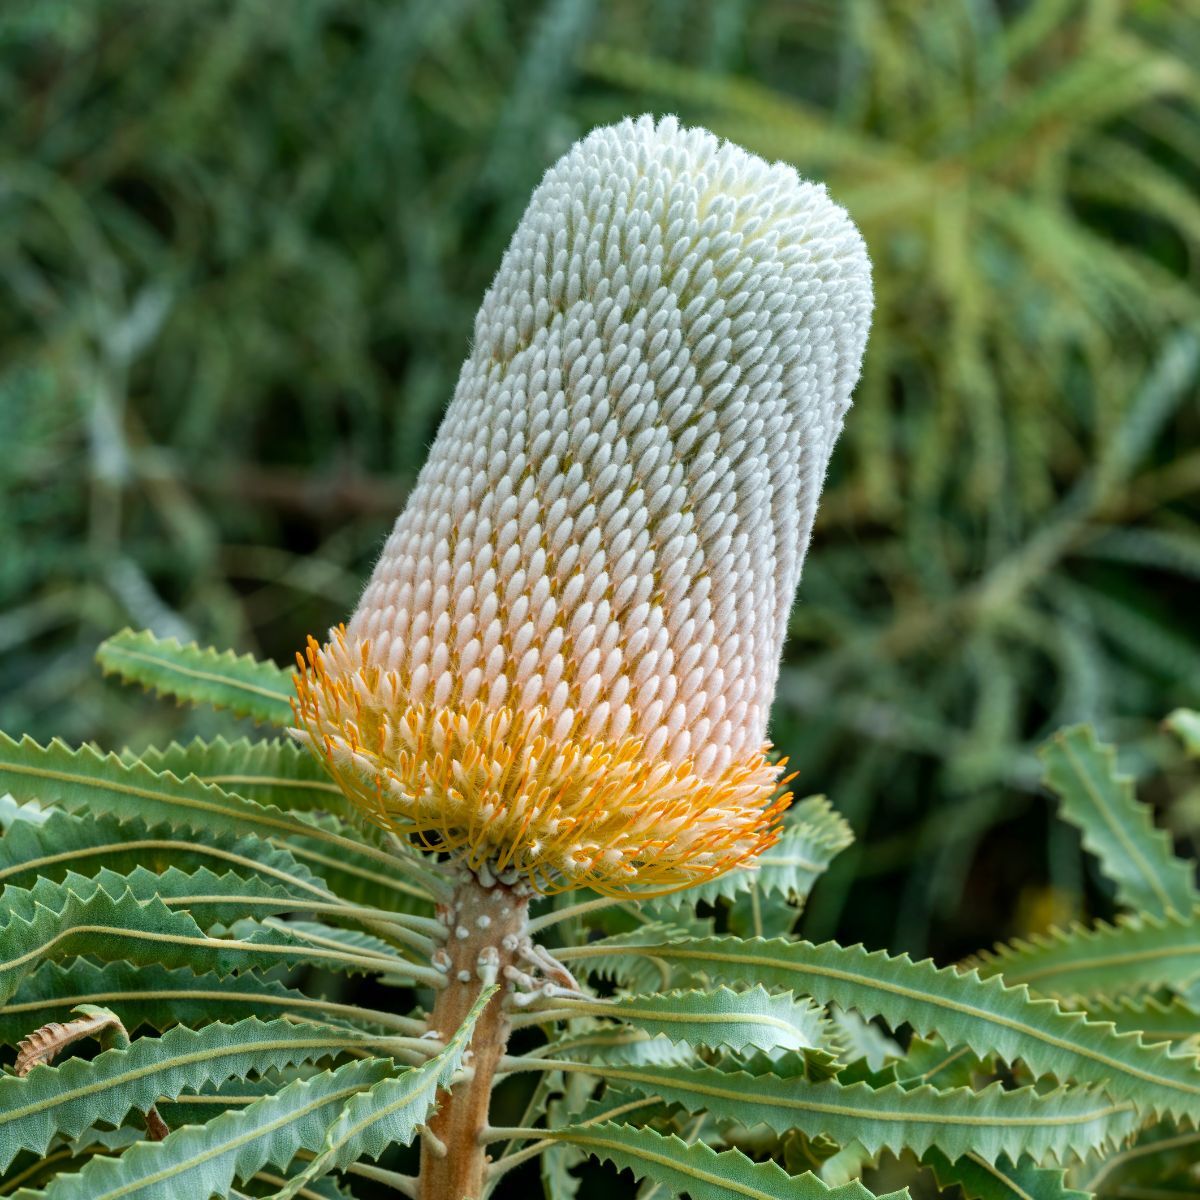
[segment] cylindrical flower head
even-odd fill
[[[541,891],[584,884],[603,891],[666,890],[701,881],[749,860],[777,837],[782,765],[769,761],[766,728],[787,624],[826,467],[858,375],[872,308],[869,262],[857,229],[823,189],[700,130],[645,117],[593,131],[552,167],[536,190],[476,318],[473,347],[427,462],[349,624],[301,662],[297,714],[304,735],[371,818],[484,869],[523,876]]]

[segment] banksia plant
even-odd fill
[[[827,462],[859,372],[871,307],[869,268],[862,240],[824,190],[700,131],[646,118],[592,133],[550,170],[536,191],[477,315],[473,348],[427,464],[347,628],[300,663],[298,716],[305,738],[372,821],[446,851],[474,871],[547,892],[584,884],[609,893],[686,886],[728,871],[773,843],[786,802],[765,736],[782,645]]]
[[[153,690],[279,726],[279,738],[195,741],[134,755],[0,738],[0,1039],[17,1050],[14,1070],[0,1078],[0,1191],[25,1199],[407,1196],[427,1200],[530,1194],[536,1164],[548,1200],[571,1200],[585,1156],[631,1170],[657,1193],[707,1200],[861,1200],[926,1166],[934,1186],[982,1198],[1135,1195],[1146,1179],[1187,1190],[1200,1114],[1196,880],[1088,728],[1069,729],[1046,748],[1046,784],[1114,884],[1122,919],[1010,945],[955,967],[799,938],[794,932],[810,888],[852,835],[822,796],[789,805],[787,768],[767,742],[767,724],[783,640],[824,473],[857,377],[872,305],[866,252],[848,217],[819,188],[700,131],[645,118],[591,133],[550,170],[535,193],[482,306],[457,390],[426,465],[350,620],[299,656],[296,671],[127,631],[100,647],[102,668]],[[379,1007],[321,991],[328,972],[373,977]],[[1197,718],[1182,712],[1171,724],[1191,745]],[[74,1055],[87,1038],[103,1047],[92,1059]]]

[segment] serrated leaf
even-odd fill
[[[740,1071],[761,1077],[777,1076],[782,1078],[807,1080],[811,1082],[818,1082],[841,1076],[842,1066],[830,1051],[819,1049],[799,1051],[775,1051],[771,1052],[755,1051],[741,1056],[723,1055],[713,1058],[710,1064],[723,1071]]]
[[[499,988],[494,986],[483,990],[459,1028],[447,1042],[442,1051],[424,1065],[378,1083],[368,1091],[350,1099],[338,1119],[329,1130],[319,1154],[289,1185],[278,1193],[278,1200],[294,1196],[301,1185],[335,1170],[339,1170],[364,1157],[376,1160],[392,1145],[408,1145],[435,1105],[438,1090],[450,1087],[469,1045],[478,1019]]]
[[[664,922],[653,922],[630,931],[588,943],[584,965],[588,973],[599,978],[612,980],[625,986],[646,992],[661,991],[693,982],[694,974],[682,969],[673,969],[664,961],[644,952],[645,948],[680,939],[687,940],[689,935],[684,929]],[[629,947],[637,947],[639,952],[632,954],[625,953]],[[580,954],[569,950],[568,954]]]
[[[358,929],[333,926],[317,921],[291,920],[281,927],[293,936],[310,940],[315,944],[332,943],[352,951],[360,951],[366,954],[391,959],[396,957],[396,949],[381,938]]]
[[[613,1001],[565,1000],[555,1006],[587,1016],[616,1019],[655,1035],[662,1035],[674,1042],[713,1048],[724,1047],[738,1052],[753,1047],[764,1051],[782,1049],[814,1049],[820,1047],[826,1026],[822,1009],[809,1000],[798,1001],[789,993],[771,994],[758,985],[742,992],[722,987],[707,992],[693,991],[624,995]]]
[[[1118,903],[1135,912],[1162,915],[1171,912],[1189,914],[1200,901],[1195,885],[1195,866],[1176,857],[1169,834],[1155,827],[1151,809],[1136,799],[1131,778],[1117,773],[1114,748],[1098,742],[1091,726],[1080,725],[1060,731],[1039,750],[1045,767],[1044,782],[1059,798],[1061,815],[1080,829],[1084,846],[1096,856],[1105,875],[1116,883]]]
[[[307,1182],[296,1194],[296,1200],[355,1200],[354,1195],[331,1177]],[[287,1179],[270,1171],[261,1170],[253,1176],[254,1183],[274,1187],[281,1187],[289,1183]]]
[[[1052,1000],[1032,998],[1025,987],[1009,987],[999,978],[982,979],[977,975],[864,948],[797,942],[710,938],[646,945],[626,945],[621,954],[630,959],[643,956],[727,983],[753,977],[767,987],[788,989],[854,1010],[866,1018],[880,1017],[896,1028],[908,1022],[919,1036],[938,1034],[950,1045],[965,1044],[982,1057],[995,1053],[1010,1063],[1022,1058],[1036,1074],[1099,1085],[1121,1100],[1129,1100],[1146,1113],[1200,1118],[1200,1071],[1192,1060],[1171,1056],[1165,1043],[1145,1046],[1135,1034],[1118,1034],[1110,1026],[1090,1023],[1079,1013],[1064,1013]],[[587,964],[592,945],[559,950],[558,957],[567,964]]]
[[[172,866],[160,873],[139,866],[127,874],[119,874],[104,867],[93,875],[81,875],[69,870],[60,881],[42,876],[28,890],[9,886],[0,891],[0,926],[17,916],[29,922],[38,906],[60,908],[67,893],[85,899],[100,888],[115,896],[127,890],[138,899],[160,898],[171,909],[187,909],[202,929],[236,921],[249,911],[267,914],[294,911],[307,903],[328,904],[332,898],[315,899],[307,889],[285,886],[260,876],[244,876],[230,870],[219,875],[205,867],[187,873]]]
[[[1110,997],[1098,996],[1087,999],[1086,1010],[1089,1020],[1112,1023],[1120,1032],[1138,1031],[1146,1042],[1160,1041],[1183,1042],[1200,1037],[1200,1012],[1181,996],[1172,996],[1163,1001],[1151,996]]]
[[[728,903],[725,919],[727,931],[742,937],[758,936],[775,937],[790,934],[800,914],[800,908],[780,893],[764,894],[758,886],[753,886]],[[692,930],[693,936],[703,936],[713,933],[716,929]]]
[[[366,959],[379,959],[379,981],[397,986],[410,986],[412,982],[412,964],[398,956],[396,949],[384,940],[357,929],[340,927],[314,921],[291,920],[284,922],[268,918],[260,922],[248,919],[231,928],[232,935],[248,938],[258,936],[269,938],[277,931],[292,940],[314,946],[342,949]]]
[[[319,1152],[329,1128],[352,1097],[390,1077],[396,1068],[389,1060],[366,1059],[288,1085],[280,1091],[235,1111],[228,1111],[202,1126],[184,1126],[160,1142],[139,1142],[117,1158],[98,1156],[76,1173],[58,1175],[42,1192],[21,1191],[13,1195],[20,1200],[159,1200],[183,1196],[226,1196],[236,1180],[246,1179],[269,1165],[286,1170],[300,1151]]]
[[[138,966],[124,960],[100,964],[81,958],[68,963],[46,962],[24,980],[12,998],[0,1008],[0,1044],[13,1045],[37,1022],[49,1017],[59,1018],[81,1002],[115,1006],[131,1033],[144,1026],[160,1032],[179,1024],[198,1026],[216,1020],[235,1022],[252,1013],[326,1019],[375,1030],[383,1027],[368,1013],[311,996],[249,970],[223,978],[212,973],[197,975],[188,967],[169,969],[156,963]]]
[[[1182,1129],[1170,1122],[1160,1122],[1141,1131],[1132,1143],[1112,1154],[1103,1156],[1095,1168],[1086,1172],[1084,1186],[1098,1196],[1119,1198],[1145,1197],[1149,1200],[1174,1194],[1177,1187],[1180,1195],[1194,1197],[1196,1193],[1196,1166],[1200,1159],[1200,1129]]]
[[[914,1037],[902,1059],[889,1065],[898,1083],[907,1087],[927,1084],[941,1089],[973,1086],[977,1078],[995,1073],[995,1061],[977,1056],[964,1044],[949,1048],[941,1038],[924,1038]]]
[[[236,1079],[205,1087],[174,1100],[163,1100],[156,1105],[169,1128],[175,1129],[187,1124],[205,1124],[224,1111],[248,1106],[265,1097],[275,1095],[294,1080],[309,1078],[321,1072],[300,1067],[282,1071],[272,1071],[257,1079]]]
[[[823,795],[805,798],[792,806],[783,835],[778,843],[758,858],[756,885],[764,895],[778,894],[803,904],[813,886],[836,856],[853,844],[854,836],[849,825]]]
[[[416,853],[405,852],[404,870],[400,870],[399,851],[388,850],[386,856],[371,848],[357,849],[342,836],[343,826],[339,818],[332,814],[309,813],[302,821],[303,828],[287,835],[286,847],[312,868],[337,895],[354,903],[417,915],[433,915],[435,906],[432,895],[408,880],[419,878],[419,871],[435,870]],[[437,880],[431,879],[430,888],[437,886]],[[337,840],[330,843],[331,835]]]
[[[942,1188],[960,1186],[966,1200],[1088,1200],[1090,1193],[1075,1190],[1066,1185],[1064,1172],[1059,1169],[1042,1168],[1030,1163],[1014,1166],[1008,1161],[989,1162],[982,1154],[970,1153],[953,1162],[938,1150],[932,1148],[923,1156]]]
[[[358,810],[348,802],[319,759],[295,741],[284,739],[251,740],[244,738],[233,741],[218,737],[210,742],[197,738],[185,744],[173,743],[164,748],[153,747],[136,755],[128,751],[121,753],[124,762],[139,762],[158,774],[169,773],[181,779],[191,776],[257,802],[284,810],[327,811],[358,820]]]
[[[675,1135],[665,1136],[647,1128],[609,1123],[593,1125],[575,1125],[549,1133],[550,1137],[575,1145],[601,1160],[612,1162],[619,1169],[630,1169],[637,1178],[650,1178],[662,1183],[671,1195],[687,1194],[695,1200],[872,1200],[874,1195],[858,1182],[831,1189],[811,1173],[793,1177],[773,1162],[754,1163],[739,1150],[719,1152],[701,1142],[689,1146]],[[893,1200],[908,1193],[891,1193]]]
[[[836,1044],[847,1060],[864,1059],[872,1071],[881,1071],[889,1060],[902,1057],[903,1052],[899,1044],[871,1022],[862,1018],[857,1012],[832,1005],[830,1013],[830,1018],[836,1031]]]
[[[1200,907],[1183,917],[1172,912],[1161,918],[1122,916],[1113,924],[1098,922],[1092,927],[1075,924],[1068,930],[1052,929],[1049,933],[1018,939],[977,956],[972,963],[983,976],[1002,975],[1007,982],[1027,985],[1037,992],[1064,999],[1085,998],[1100,994],[1118,996],[1164,986],[1183,987],[1200,976]]]
[[[633,1092],[624,1092],[613,1086],[606,1086],[602,1098],[590,1096],[573,1108],[568,1104],[563,1105],[573,1120],[563,1123],[577,1126],[592,1125],[614,1122],[627,1123],[627,1118],[634,1123],[640,1124],[664,1113],[666,1109],[656,1098],[639,1095]],[[571,1076],[567,1076],[568,1086]]]
[[[322,825],[315,815],[310,820],[254,801],[193,778],[181,780],[168,773],[157,774],[141,763],[125,763],[116,754],[103,755],[88,746],[73,750],[57,739],[44,747],[27,737],[18,742],[0,732],[0,789],[20,798],[45,800],[72,813],[108,814],[123,820],[134,816],[150,825],[164,825],[205,837],[213,830],[236,837],[253,836],[276,841],[282,839],[291,853],[331,882],[346,872],[360,871],[377,888],[395,893],[398,904],[430,901],[430,894],[398,877],[395,855]]]
[[[97,1123],[119,1126],[130,1111],[146,1112],[160,1096],[171,1098],[222,1080],[331,1057],[379,1040],[373,1035],[284,1020],[264,1022],[253,1016],[233,1025],[215,1022],[198,1031],[179,1026],[158,1038],[137,1038],[127,1049],[108,1049],[90,1061],[72,1057],[59,1066],[37,1066],[26,1076],[0,1076],[0,1171],[5,1170],[21,1150],[43,1155],[56,1133],[75,1138]]]
[[[1140,1121],[1131,1103],[1115,1101],[1090,1089],[1071,1088],[1040,1094],[1032,1087],[1005,1091],[998,1082],[981,1091],[958,1089],[943,1091],[925,1085],[909,1089],[895,1084],[875,1089],[864,1083],[817,1082],[721,1071],[715,1068],[605,1065],[605,1079],[682,1106],[690,1113],[704,1112],[749,1126],[762,1122],[779,1135],[796,1129],[808,1136],[826,1136],[844,1146],[857,1141],[871,1154],[908,1149],[920,1154],[935,1146],[954,1159],[975,1149],[990,1160],[1005,1152],[1015,1160],[1025,1153],[1040,1161],[1050,1158],[1062,1164],[1084,1157],[1096,1148],[1115,1145],[1135,1129]]]
[[[394,959],[394,965],[344,951],[317,947],[275,930],[271,936],[240,941],[208,936],[188,913],[168,908],[161,898],[140,899],[127,890],[115,897],[97,885],[86,897],[60,887],[61,908],[35,904],[30,920],[17,913],[0,930],[0,1001],[8,1000],[34,968],[44,961],[60,961],[83,954],[102,960],[126,959],[136,963],[159,963],[168,968],[187,966],[200,973],[211,971],[223,976],[239,971],[282,964],[290,966],[313,964],[344,971],[396,975],[403,971],[414,981],[430,981],[432,970]]]
[[[16,820],[0,837],[0,886],[30,887],[38,878],[62,879],[69,870],[91,875],[103,867],[122,874],[140,866],[155,872],[174,867],[185,871],[220,865],[268,875],[286,884],[304,888],[312,896],[327,891],[319,879],[284,848],[259,837],[210,832],[202,839],[182,837],[166,825],[148,826],[142,821],[105,814],[75,815],[53,810],[41,821]]]
[[[610,1026],[598,1026],[590,1029],[575,1030],[537,1049],[531,1057],[575,1060],[597,1065],[614,1063],[635,1064],[685,1064],[696,1057],[689,1047],[674,1042],[663,1036],[653,1036],[639,1029],[614,1028]]]
[[[1200,712],[1184,708],[1180,708],[1173,711],[1166,719],[1164,724],[1181,741],[1189,757],[1200,757]]]
[[[629,1095],[606,1087],[603,1100],[590,1099],[574,1104],[568,1099],[550,1101],[545,1107],[547,1131],[564,1129],[569,1126],[582,1127],[599,1125],[628,1117],[634,1113],[648,1117],[663,1109],[656,1099]],[[542,1184],[547,1200],[573,1200],[583,1182],[570,1173],[571,1168],[587,1158],[587,1152],[564,1141],[555,1141],[544,1148],[540,1155]],[[572,1073],[564,1082],[569,1090],[573,1081],[587,1080],[587,1076]],[[546,1080],[562,1078],[555,1073],[546,1073],[539,1081],[539,1095]]]
[[[290,701],[295,695],[291,671],[285,671],[273,663],[255,660],[252,656],[179,643],[176,639],[162,639],[149,632],[126,629],[102,642],[95,655],[105,675],[112,674],[180,702],[207,705],[284,728],[294,723]]]

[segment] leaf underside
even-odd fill
[[[701,973],[714,982],[734,983],[747,978],[856,1011],[868,1019],[879,1017],[897,1029],[907,1022],[920,1036],[939,1035],[950,1045],[965,1045],[978,1055],[997,1054],[1008,1063],[1023,1060],[1036,1075],[1052,1075],[1061,1082],[1072,1080],[1104,1088],[1117,1100],[1128,1100],[1147,1114],[1200,1119],[1200,1071],[1192,1059],[1172,1056],[1166,1043],[1145,1045],[1135,1033],[1118,1034],[1110,1025],[1090,1023],[1082,1014],[1064,1012],[1051,1000],[1031,997],[1025,987],[1007,987],[1003,981],[875,951],[827,943],[817,946],[801,941],[722,938],[685,939],[653,943],[654,929],[631,935],[561,952],[567,963],[587,966],[592,960],[607,961],[616,942],[624,959],[647,958],[668,973],[678,966],[690,979]]]

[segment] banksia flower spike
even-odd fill
[[[822,188],[702,131],[644,117],[592,132],[552,167],[536,190],[476,318],[473,346],[427,462],[350,622],[300,660],[296,709],[300,731],[350,796],[378,823],[449,853],[485,875],[526,880],[540,892],[584,884],[605,893],[665,891],[699,882],[751,860],[775,839],[784,806],[782,765],[771,761],[765,732],[788,618],[828,460],[858,375],[871,309],[869,263],[858,231]]]

